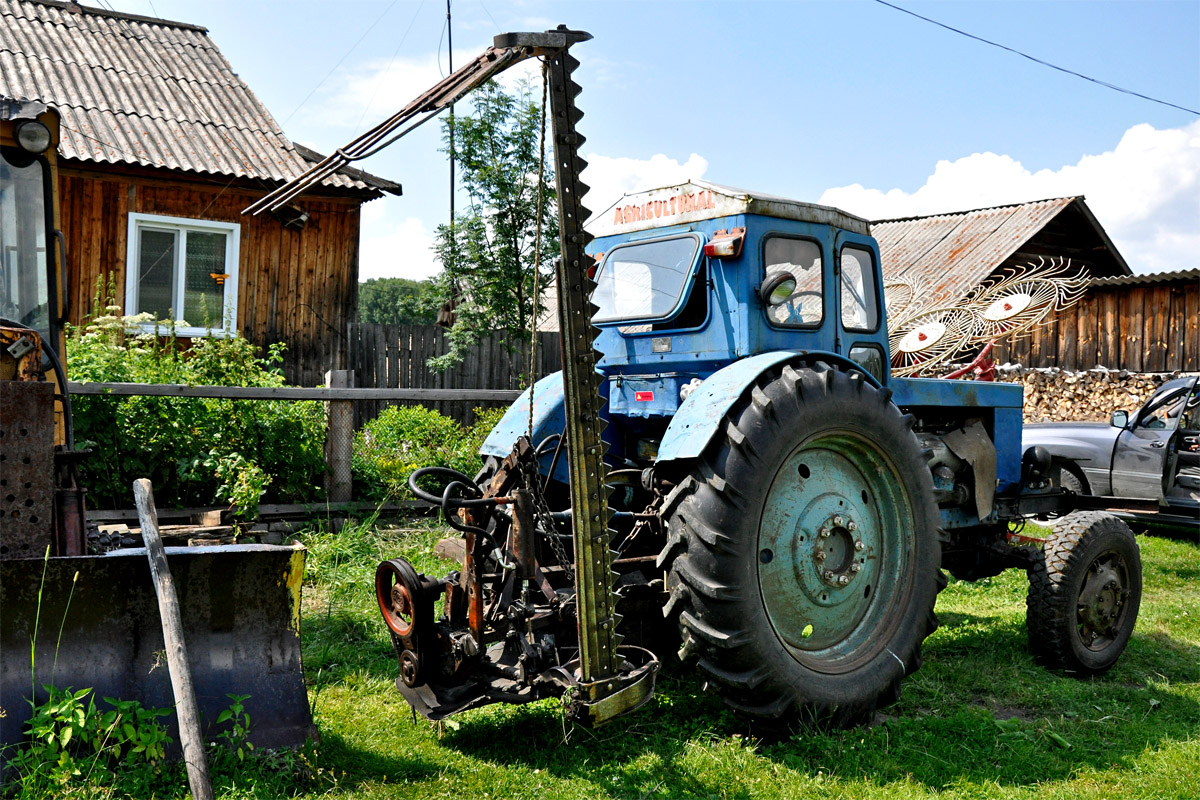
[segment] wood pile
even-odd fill
[[[1014,364],[1006,364],[997,368],[997,379],[1006,382],[1021,383],[1024,387],[1024,419],[1025,423],[1060,421],[1108,421],[1113,410],[1123,409],[1133,414],[1163,383],[1186,374],[1182,372],[1139,373],[1125,370],[1109,370],[1101,367],[1085,371],[1072,371],[1055,368],[1030,369]]]

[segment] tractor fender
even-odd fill
[[[558,371],[550,374],[537,381],[532,388],[534,412],[531,442],[536,447],[550,436],[562,434],[565,428],[565,403],[562,372]],[[494,457],[501,459],[509,455],[518,439],[530,434],[530,391],[525,389],[507,410],[499,422],[489,433],[479,451],[482,458]],[[569,482],[569,470],[566,458],[559,458],[553,476],[555,480],[565,483]],[[552,462],[555,446],[551,444],[537,457],[544,475]],[[602,394],[607,394],[607,384],[606,380],[601,383]]]
[[[565,425],[565,410],[562,371],[547,375],[536,382],[532,388],[534,410],[532,443],[536,445],[550,435],[563,433]],[[510,454],[519,437],[529,435],[530,390],[526,389],[512,404],[486,438],[478,453],[484,457],[492,456],[503,458]]]
[[[749,357],[726,366],[714,373],[691,393],[681,405],[668,426],[659,447],[657,461],[662,462],[699,457],[718,429],[727,412],[763,372],[785,362],[806,363],[820,361],[860,371],[870,383],[878,387],[880,383],[859,365],[838,354],[821,351],[777,351]]]

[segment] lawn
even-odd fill
[[[454,565],[439,564],[432,547],[443,532],[430,522],[413,522],[409,528],[308,534],[310,555],[303,620],[305,666],[321,741],[296,754],[258,756],[239,766],[229,761],[215,769],[219,797],[384,798],[480,797],[1079,798],[1200,798],[1200,551],[1195,544],[1141,536],[1145,592],[1136,632],[1120,663],[1103,678],[1080,682],[1035,667],[1027,650],[1024,620],[1025,576],[1016,570],[975,584],[952,581],[937,603],[942,627],[926,641],[924,667],[906,681],[902,698],[869,728],[827,733],[805,732],[781,742],[763,743],[703,688],[690,669],[668,662],[653,699],[637,713],[593,732],[567,725],[556,702],[475,710],[440,728],[413,716],[392,685],[397,668],[374,602],[370,578],[379,559],[403,554],[421,569],[442,574]],[[187,797],[182,770],[170,769],[156,786],[156,797]]]

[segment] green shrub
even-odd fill
[[[464,427],[436,411],[419,406],[391,406],[357,432],[354,443],[353,474],[363,494],[376,500],[411,496],[407,485],[408,477],[417,469],[432,466],[445,466],[473,476],[480,466],[478,451],[487,435],[504,413],[504,409],[475,409],[476,421],[471,427]]]
[[[81,480],[92,508],[130,506],[132,480],[143,477],[153,480],[157,502],[165,506],[207,506],[224,499],[249,518],[261,501],[308,502],[323,498],[325,421],[323,405],[315,400],[306,402],[149,397],[109,397],[90,395],[72,398],[77,446],[92,448],[93,454],[81,464]],[[272,345],[264,359],[256,346],[239,336],[198,338],[185,351],[169,323],[148,333],[140,326],[152,321],[148,316],[121,317],[117,306],[109,304],[104,315],[69,330],[68,373],[73,381],[171,383],[202,385],[273,387],[284,385],[281,344]]]
[[[166,746],[172,742],[159,718],[172,715],[171,709],[146,709],[137,701],[125,701],[110,697],[103,698],[108,710],[97,706],[93,690],[89,688],[76,691],[46,685],[47,699],[41,703],[31,702],[32,713],[24,728],[29,740],[9,759],[8,765],[20,779],[23,796],[52,796],[83,775],[100,783],[112,782],[118,764],[123,770],[154,769],[164,760]]]

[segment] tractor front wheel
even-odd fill
[[[1046,667],[1082,677],[1100,674],[1112,667],[1125,648],[1133,630],[1140,605],[1142,582],[1140,554],[1136,539],[1126,523],[1110,513],[1083,510],[1058,519],[1040,557],[1029,568],[1030,587],[1027,599],[1027,626],[1031,648],[1036,660]]]
[[[869,721],[876,709],[897,699],[902,678],[919,667],[921,642],[937,625],[932,609],[942,584],[938,520],[928,467],[906,416],[862,375],[818,364],[811,368],[786,366],[761,378],[726,417],[724,435],[711,443],[695,469],[666,502],[669,538],[661,560],[670,564],[668,613],[677,613],[686,654],[694,651],[709,682],[732,708],[756,721],[761,730],[788,729],[796,722],[845,727]]]

